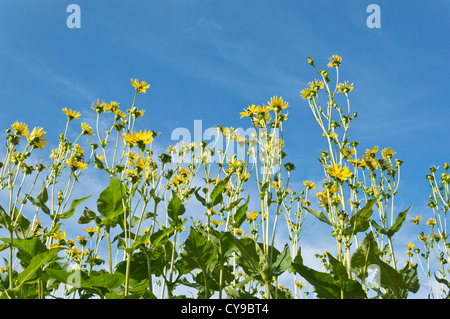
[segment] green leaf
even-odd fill
[[[237,249],[236,253],[237,256],[236,261],[239,266],[243,268],[244,272],[248,275],[260,281],[267,282],[271,281],[272,277],[272,273],[271,268],[268,261],[261,244],[258,244],[254,239],[250,238],[244,238],[240,239],[235,239],[235,244]]]
[[[301,206],[316,217],[321,221],[329,225],[333,225],[331,223],[323,212],[311,209],[307,207],[303,206]]]
[[[186,239],[184,245],[184,249],[181,255],[182,257],[187,263],[191,269],[200,269],[206,273],[208,267],[216,261],[216,254],[213,243],[206,238],[201,235],[201,234],[191,226],[189,235]]]
[[[17,225],[15,229],[16,234],[19,239],[25,239],[34,237],[34,232],[31,225],[30,221],[24,216],[23,215],[19,215],[19,217],[17,221]]]
[[[341,297],[340,290],[338,285],[336,285],[336,281],[331,274],[327,273],[320,272],[308,267],[303,264],[303,260],[301,256],[301,250],[300,248],[294,260],[292,265],[294,270],[313,286],[315,292],[318,298],[329,299],[340,299]]]
[[[91,195],[78,199],[73,200],[70,208],[68,211],[58,216],[58,220],[61,219],[66,219],[72,217],[75,212],[75,208],[82,202],[87,199],[91,197],[93,195]]]
[[[222,197],[222,193],[229,181],[232,175],[230,174],[229,174],[222,180],[217,183],[216,184],[210,196],[210,201],[211,202],[207,203],[207,207],[210,208],[218,204],[222,201],[223,195]]]
[[[19,250],[20,254],[17,255],[21,260],[27,264],[29,264],[34,257],[38,255],[47,251],[48,250],[44,243],[40,242],[42,241],[36,237],[26,239],[13,239],[13,246]]]
[[[0,225],[6,226],[5,227],[6,229],[11,230],[11,226],[12,222],[10,217],[4,210],[0,205]]]
[[[238,228],[240,227],[245,220],[247,216],[248,206],[250,196],[248,196],[247,201],[237,209],[236,213],[233,216],[233,220],[231,224],[233,227]]]
[[[372,264],[377,265],[380,269],[380,281],[381,286],[390,291],[394,297],[399,299],[402,298],[402,289],[407,289],[407,286],[403,278],[403,275],[386,263],[380,258],[380,253],[373,234],[371,231],[365,238],[353,255],[351,260],[352,268],[361,280],[366,279],[368,266]]]
[[[406,210],[400,213],[399,214],[395,222],[389,230],[387,234],[388,237],[392,237],[395,233],[399,231],[405,219],[408,212],[411,207],[411,204]]]
[[[117,179],[111,178],[109,186],[101,193],[97,201],[97,209],[100,214],[102,219],[101,224],[109,228],[113,226],[117,223],[119,217],[124,211],[124,204],[126,201],[125,194],[126,194],[124,186]]]
[[[96,220],[96,222],[100,223],[101,221],[102,220],[98,219],[95,212],[86,207],[85,208],[80,217],[78,220],[78,223],[81,224],[87,224],[94,220]]]
[[[271,268],[273,276],[277,277],[279,276],[290,268],[292,264],[292,259],[289,246],[286,244],[282,252],[280,253],[274,249],[274,253],[275,261],[272,263]]]
[[[41,269],[41,266],[48,262],[49,262],[58,258],[57,254],[62,248],[55,248],[44,252],[37,255],[32,258],[29,264],[17,277],[17,281],[16,286],[18,290],[24,283],[29,283],[38,279],[39,279],[38,273]]]
[[[167,214],[171,220],[170,222],[173,226],[177,227],[181,225],[181,217],[185,212],[185,208],[183,204],[181,199],[179,198],[175,192],[172,192],[172,198],[169,203],[168,206],[167,210]]]
[[[376,201],[376,199],[370,199],[362,209],[358,211],[351,217],[350,222],[350,226],[349,226],[343,230],[343,234],[346,235],[351,236],[359,232],[363,232],[367,230],[370,225],[369,221],[371,216],[373,212],[372,208]]]

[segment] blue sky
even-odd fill
[[[352,136],[365,148],[378,145],[382,148],[391,146],[404,162],[398,205],[401,210],[412,204],[411,216],[430,214],[426,207],[429,188],[425,177],[431,165],[442,166],[445,161],[450,161],[448,126],[449,104],[447,95],[450,45],[445,38],[450,31],[448,20],[450,0],[437,0],[432,3],[404,1],[321,0],[317,1],[234,1],[173,0],[157,1],[43,1],[0,0],[0,125],[5,128],[17,121],[26,122],[29,127],[43,126],[54,141],[64,128],[66,119],[60,110],[65,107],[75,109],[88,120],[93,120],[95,115],[89,106],[98,98],[106,101],[115,100],[126,106],[131,104],[133,96],[130,78],[138,78],[152,84],[146,95],[139,95],[138,106],[146,109],[146,115],[141,124],[143,129],[152,129],[162,133],[158,141],[163,148],[171,144],[170,133],[177,127],[194,128],[194,120],[202,120],[203,129],[220,125],[246,128],[250,125],[239,119],[239,113],[246,105],[265,103],[274,95],[281,96],[289,102],[289,118],[285,130],[288,160],[296,165],[294,176],[298,184],[307,179],[320,179],[321,167],[317,160],[320,149],[326,148],[320,129],[312,118],[307,102],[299,97],[299,92],[317,75],[307,63],[307,56],[312,56],[318,65],[324,68],[330,55],[337,54],[343,57],[340,78],[354,83],[355,88],[351,95],[352,110],[359,115],[352,128]],[[379,4],[381,11],[381,29],[371,29],[366,26],[367,6],[372,3]],[[81,29],[71,29],[66,26],[67,5],[77,3],[81,9]],[[407,240],[410,235],[407,224],[402,236]]]

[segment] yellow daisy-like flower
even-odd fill
[[[333,55],[333,56],[329,58],[329,62],[330,61],[327,66],[331,68],[334,67],[339,67],[341,63],[342,59],[341,57],[337,55]]]
[[[259,214],[259,212],[255,211],[251,211],[253,212],[248,213],[247,218],[246,218],[249,223],[250,223],[256,220],[256,219]]]
[[[309,82],[310,89],[316,91],[316,92],[320,89],[324,88],[324,82],[322,81],[320,81],[316,79],[315,80],[314,82]]]
[[[15,123],[11,125],[12,129],[14,130],[15,134],[22,136],[27,136],[28,132],[29,133],[27,125],[23,123],[15,122]]]
[[[81,115],[80,113],[70,109],[64,108],[62,110],[67,116],[69,121],[73,120],[74,119],[78,119]]]
[[[416,224],[417,224],[421,221],[422,217],[423,216],[416,216],[415,218],[411,218],[411,219],[410,221]]]
[[[93,133],[93,129],[90,125],[85,122],[83,122],[82,124],[81,122],[82,134],[83,135],[87,135],[92,136],[96,135]]]
[[[432,227],[434,227],[435,226],[437,222],[436,221],[435,219],[431,218],[425,223],[429,226]]]
[[[144,81],[138,82],[140,80],[135,79],[131,79],[131,83],[133,87],[135,87],[137,92],[147,93],[146,92],[146,91],[150,86],[150,84],[148,84]]]
[[[415,245],[411,243],[407,243],[407,246],[409,250],[413,249]]]
[[[336,165],[331,166],[327,171],[328,174],[333,177],[342,181],[346,180],[353,175],[353,174],[347,166],[342,167],[342,165],[340,165],[336,164]]]
[[[310,181],[304,181],[303,183],[305,187],[309,190],[312,190],[316,188],[316,187],[315,183],[314,183]]]
[[[353,88],[353,83],[351,84],[350,85],[348,81],[341,83],[337,86],[338,90],[338,93],[341,93],[346,94],[352,91],[354,87]]]
[[[29,144],[33,146],[33,148],[36,148],[43,149],[46,144],[47,143],[44,142],[49,140],[47,139],[42,138],[46,135],[46,133],[42,127],[35,127],[32,131],[31,133],[27,134],[27,139]]]
[[[94,227],[96,228],[90,227],[84,228],[84,229],[89,235],[90,236],[92,237],[94,234],[100,230],[99,226]]]
[[[65,162],[74,170],[80,169],[83,170],[87,168],[88,164],[84,162],[75,160],[75,154],[70,155],[72,156]]]
[[[271,98],[271,99],[268,103],[270,108],[271,108],[277,113],[282,110],[286,109],[288,106],[288,102],[285,101],[280,97],[275,96]]]
[[[397,152],[394,152],[391,148],[390,146],[389,148],[383,149],[381,152],[382,156],[387,159],[389,159],[393,157],[396,153]]]
[[[306,88],[300,91],[301,98],[302,97],[304,99],[311,100],[317,95],[317,91],[313,89],[309,88]]]
[[[99,114],[100,114],[106,111],[106,104],[103,100],[100,104],[100,101],[101,100],[97,99],[96,104],[92,103],[92,107],[91,108]]]
[[[245,111],[240,113],[241,117],[241,120],[244,117],[252,117],[257,111],[259,106],[254,105],[256,104],[251,104],[253,105],[249,106],[245,109],[243,110]]]
[[[123,138],[125,142],[134,146],[142,147],[153,142],[153,138],[155,134],[153,131],[143,131],[141,130],[140,132],[136,132],[127,134],[125,133],[123,134]]]

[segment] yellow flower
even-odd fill
[[[222,221],[218,221],[213,219],[211,219],[211,222],[217,227],[221,226],[223,223]]]
[[[436,220],[432,218],[430,218],[426,223],[428,226],[433,227],[434,227],[435,224],[436,226]]]
[[[336,165],[331,166],[327,171],[328,174],[333,177],[340,180],[341,181],[347,180],[348,178],[352,176],[352,173],[347,166],[342,167],[342,165],[340,165],[336,164]]]
[[[257,111],[259,106],[257,107],[256,105],[252,104],[253,105],[249,106],[245,109],[243,110],[245,111],[240,113],[241,117],[241,120],[244,117],[252,117]]]
[[[394,152],[391,148],[390,146],[389,148],[383,149],[381,152],[382,156],[387,159],[389,159],[393,157],[396,153],[397,152]]]
[[[43,139],[43,138],[46,134],[46,132],[40,127],[35,127],[32,131],[31,133],[27,134],[27,139],[30,145],[31,145],[35,148],[43,149],[45,145],[44,141],[48,141],[48,139]]]
[[[256,220],[257,216],[258,216],[259,212],[255,211],[248,213],[247,217],[247,221],[250,223]]]
[[[12,129],[14,130],[15,134],[22,136],[27,136],[29,132],[28,129],[27,125],[23,123],[15,122],[15,123],[11,125]]]
[[[53,234],[52,237],[58,242],[54,244],[49,245],[50,249],[56,248],[61,246],[65,244],[65,238],[66,236],[65,231],[60,232],[59,230]]]
[[[338,90],[338,93],[341,93],[346,94],[352,91],[353,89],[353,83],[351,84],[350,85],[348,81],[344,82],[346,83],[341,83],[337,86]]]
[[[142,131],[142,130],[139,132],[130,133],[128,134],[124,133],[123,136],[124,141],[129,144],[142,148],[146,147],[144,146],[153,142],[153,138],[155,134],[153,131]]]
[[[415,245],[411,243],[407,243],[407,246],[410,251]]]
[[[105,109],[106,104],[103,100],[100,104],[100,102],[98,98],[96,104],[92,103],[92,107],[90,107],[94,110],[99,114],[105,112],[106,108]]]
[[[99,226],[94,227],[96,228],[90,227],[84,228],[85,231],[88,232],[89,236],[91,236],[92,237],[94,233],[98,232],[100,228],[99,227]]]
[[[306,284],[305,284],[300,281],[296,281],[295,284],[296,287],[300,289],[306,286]]]
[[[61,110],[67,115],[69,121],[70,121],[74,119],[78,119],[81,115],[79,112],[73,111],[70,109],[65,108]]]
[[[316,187],[315,183],[314,183],[310,181],[304,181],[303,183],[305,187],[309,190],[312,190],[316,188]]]
[[[415,218],[411,218],[411,219],[410,221],[416,224],[417,224],[421,221],[422,217],[423,216],[416,216]]]
[[[148,84],[144,81],[138,82],[140,80],[135,79],[131,79],[131,83],[133,87],[135,87],[137,92],[147,93],[146,92],[146,91],[150,86],[150,84]]]
[[[73,170],[80,169],[84,170],[85,169],[87,168],[88,164],[84,162],[75,160],[75,156],[73,153],[71,156],[66,162]]]
[[[303,99],[311,100],[317,95],[317,91],[313,90],[315,89],[306,88],[302,90],[301,89],[300,94]]]
[[[85,122],[83,122],[82,124],[81,122],[82,134],[83,135],[87,135],[92,136],[96,135],[93,132],[93,128]]]
[[[328,66],[328,67],[332,68],[333,67],[339,67],[341,63],[342,59],[341,57],[337,55],[333,55],[333,56],[329,58],[330,63],[329,61]]]
[[[318,81],[316,78],[314,82],[309,82],[310,89],[316,92],[320,89],[324,88],[324,82],[322,81]]]
[[[280,97],[275,96],[271,98],[271,99],[268,103],[271,108],[277,113],[282,110],[286,109],[288,106],[288,102],[285,101]]]

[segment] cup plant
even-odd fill
[[[405,298],[419,290],[417,267],[410,259],[402,268],[394,252],[394,236],[401,227],[410,208],[398,213],[394,204],[398,189],[402,162],[391,148],[372,147],[361,152],[358,142],[350,139],[350,124],[358,115],[350,112],[350,96],[355,86],[339,80],[341,57],[335,55],[330,58],[327,70],[319,69],[310,57],[308,62],[319,76],[299,93],[309,106],[324,138],[326,149],[320,152],[319,161],[324,174],[321,186],[305,179],[300,189],[294,189],[291,177],[296,165],[287,161],[283,136],[289,104],[281,97],[274,96],[266,103],[245,107],[240,115],[253,127],[252,134],[241,136],[236,128],[218,126],[215,141],[169,146],[165,152],[156,155],[152,145],[160,133],[150,130],[137,129],[145,111],[136,106],[136,99],[150,88],[150,84],[131,78],[134,95],[131,105],[126,111],[117,101],[95,101],[91,107],[96,114],[95,129],[83,121],[73,141],[68,140],[82,114],[66,108],[61,111],[68,117],[65,131],[58,137],[58,146],[50,152],[48,164],[43,160],[34,165],[28,164],[42,153],[48,141],[44,129],[39,126],[30,131],[26,124],[17,122],[6,130],[6,144],[0,170],[1,205],[0,210],[0,236],[4,265],[0,269],[0,298],[235,298],[302,298],[310,295],[316,298]],[[433,184],[435,219],[431,242],[424,240],[427,266],[431,253],[440,258],[438,281],[448,287],[445,275],[448,258],[444,212],[448,209],[448,179],[446,174],[441,187]],[[311,268],[303,262],[301,231],[311,214],[328,227],[337,247],[317,255],[323,263],[323,272]],[[78,184],[87,170],[92,170],[108,184],[100,193],[86,193],[74,200],[72,195],[86,192]],[[67,224],[74,219],[83,230],[74,238],[66,238]],[[378,285],[365,283],[373,265],[381,272]],[[96,200],[94,207],[79,207],[89,199]],[[288,234],[284,247],[277,247],[284,234]],[[304,290],[308,282],[314,294]],[[280,284],[287,277],[290,287]],[[334,81],[330,76],[331,71],[336,72]],[[410,258],[414,253],[408,245]]]

